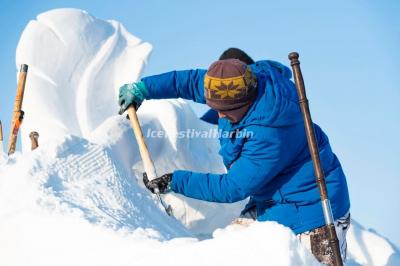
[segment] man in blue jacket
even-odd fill
[[[144,99],[184,98],[208,105],[219,113],[218,126],[222,133],[220,139],[221,148],[219,152],[227,169],[227,173],[201,173],[183,170],[178,170],[150,181],[144,176],[144,182],[147,188],[153,192],[157,188],[162,194],[172,191],[194,198],[207,201],[227,203],[239,201],[249,197],[249,202],[241,214],[242,217],[250,217],[259,221],[275,221],[291,228],[301,241],[307,242],[314,255],[322,262],[330,264],[331,251],[327,240],[319,192],[316,182],[295,87],[291,79],[291,71],[280,63],[267,60],[248,65],[237,59],[216,60],[206,71],[201,69],[169,72],[162,74],[143,78],[140,82],[125,85],[120,88],[119,103],[123,112],[132,103],[137,109]],[[332,151],[327,137],[316,123],[314,127],[320,153],[321,162],[326,176],[326,182],[334,218],[335,218],[343,259],[346,255],[346,244],[345,235],[349,222],[349,212],[350,204],[346,180],[339,161]],[[244,131],[252,134],[239,134]]]

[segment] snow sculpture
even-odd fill
[[[42,142],[69,134],[86,137],[109,116],[116,114],[118,110],[117,99],[118,88],[121,84],[136,81],[140,75],[152,48],[150,44],[142,41],[128,32],[121,24],[115,21],[104,21],[96,18],[81,10],[75,9],[57,9],[40,14],[37,19],[30,21],[22,34],[17,48],[16,59],[17,68],[22,63],[29,64],[29,70],[23,108],[26,114],[22,128],[22,145],[23,151],[29,150],[30,141],[28,135],[32,130],[40,133]]]

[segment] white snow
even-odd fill
[[[239,205],[212,204],[170,195],[165,199],[171,204],[178,219],[167,216],[154,198],[143,186],[139,176],[143,171],[132,130],[124,117],[114,116],[105,121],[87,140],[76,136],[68,135],[60,142],[49,142],[36,150],[1,159],[0,175],[0,265],[38,265],[69,265],[146,265],[240,265],[264,265],[266,255],[269,262],[279,265],[317,265],[313,257],[297,240],[290,230],[276,223],[256,223],[247,229],[237,225],[215,231],[212,239],[211,234],[218,225],[225,227],[240,209]],[[216,141],[193,139],[147,139],[159,172],[164,172],[174,168],[211,169],[221,169],[222,163],[215,156]],[[165,119],[178,113],[183,117],[196,121],[196,117],[184,101],[149,101],[142,106],[139,112],[144,128],[159,128],[170,136],[185,126],[185,120],[163,127],[158,119]],[[153,111],[157,106],[169,111],[161,115]],[[190,147],[195,147],[199,150],[196,158],[190,155]],[[194,123],[194,128],[209,127],[199,121]],[[199,241],[195,237],[199,232],[203,238],[208,235],[208,240]],[[274,241],[265,241],[266,236]]]
[[[152,48],[150,44],[143,42],[129,33],[121,24],[115,21],[103,21],[77,9],[58,9],[38,15],[37,20],[30,21],[22,34],[17,48],[16,57],[17,68],[23,63],[29,65],[25,95],[23,105],[26,114],[22,131],[22,147],[25,152],[30,148],[30,140],[28,136],[31,131],[38,131],[41,139],[57,138],[67,134],[86,137],[109,116],[117,113],[118,107],[116,103],[119,85],[137,80],[150,53]]]
[[[364,229],[358,222],[352,220],[352,225],[349,230],[347,240],[348,238],[348,247],[350,258],[348,265],[400,265],[400,254],[398,249],[386,239],[382,237],[371,229],[369,230]]]
[[[26,63],[30,66],[23,108],[26,114],[22,130],[24,154],[19,152],[9,157],[0,153],[0,265],[8,266],[21,265],[165,265],[318,265],[312,255],[298,241],[290,229],[273,222],[255,223],[247,227],[228,224],[239,214],[244,202],[233,204],[214,204],[191,199],[171,193],[163,198],[173,207],[175,217],[168,217],[158,202],[144,187],[141,180],[143,169],[136,142],[128,121],[122,116],[114,116],[118,109],[116,102],[118,85],[137,80],[152,47],[128,33],[119,23],[102,21],[76,9],[59,9],[40,14],[37,21],[31,21],[22,35],[17,51],[17,64]],[[146,101],[139,110],[138,114],[149,149],[159,174],[181,169],[209,172],[225,172],[218,152],[218,139],[192,138],[179,138],[177,133],[189,129],[207,131],[213,127],[198,120],[190,106],[183,100],[165,100],[161,101]],[[400,265],[399,252],[389,241],[353,221],[348,237],[349,251],[348,265]],[[33,130],[40,132],[39,148],[32,152],[26,135]],[[148,137],[149,130],[164,132],[165,138]]]

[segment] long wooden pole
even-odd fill
[[[297,92],[301,109],[303,116],[309,149],[313,163],[316,180],[320,193],[324,217],[328,231],[328,239],[333,252],[333,257],[334,265],[338,266],[342,266],[343,264],[340,251],[339,244],[334,224],[334,220],[326,186],[325,178],[321,164],[319,155],[319,151],[309,108],[308,100],[306,96],[305,87],[303,78],[300,67],[299,54],[295,52],[291,52],[288,57],[290,59],[294,77]]]
[[[143,135],[135,109],[131,104],[127,110],[130,121],[139,147],[139,151],[144,165],[144,169],[150,181],[158,177],[154,165],[153,160],[152,160],[143,136]],[[162,199],[159,191],[155,188],[155,193],[160,202],[164,208],[168,215],[172,216],[172,210],[171,206],[166,204]]]
[[[10,155],[14,153],[15,152],[18,133],[21,124],[23,119],[23,112],[21,109],[22,106],[25,87],[28,68],[28,65],[24,64],[22,64],[20,69],[16,95],[12,120],[11,124],[10,131],[8,146],[8,155]]]

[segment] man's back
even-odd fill
[[[245,117],[238,124],[232,124],[225,119],[220,119],[219,126],[222,131],[246,131],[251,137],[243,133],[241,139],[235,137],[235,133],[231,139],[221,138],[221,154],[227,167],[233,167],[240,156],[248,156],[249,160],[260,167],[253,169],[248,164],[241,165],[237,172],[254,171],[250,181],[256,183],[257,187],[248,186],[249,180],[245,180],[237,186],[248,188],[250,197],[250,205],[256,205],[258,220],[274,220],[292,228],[294,232],[299,233],[324,225],[320,196],[316,183],[303,123],[294,85],[290,80],[290,70],[277,62],[267,61],[261,61],[252,66],[253,72],[257,74],[258,88],[258,96]],[[335,218],[341,217],[348,211],[350,206],[346,180],[339,162],[332,151],[327,137],[319,127],[315,124],[315,131],[320,151],[322,165],[326,175],[326,180]]]

